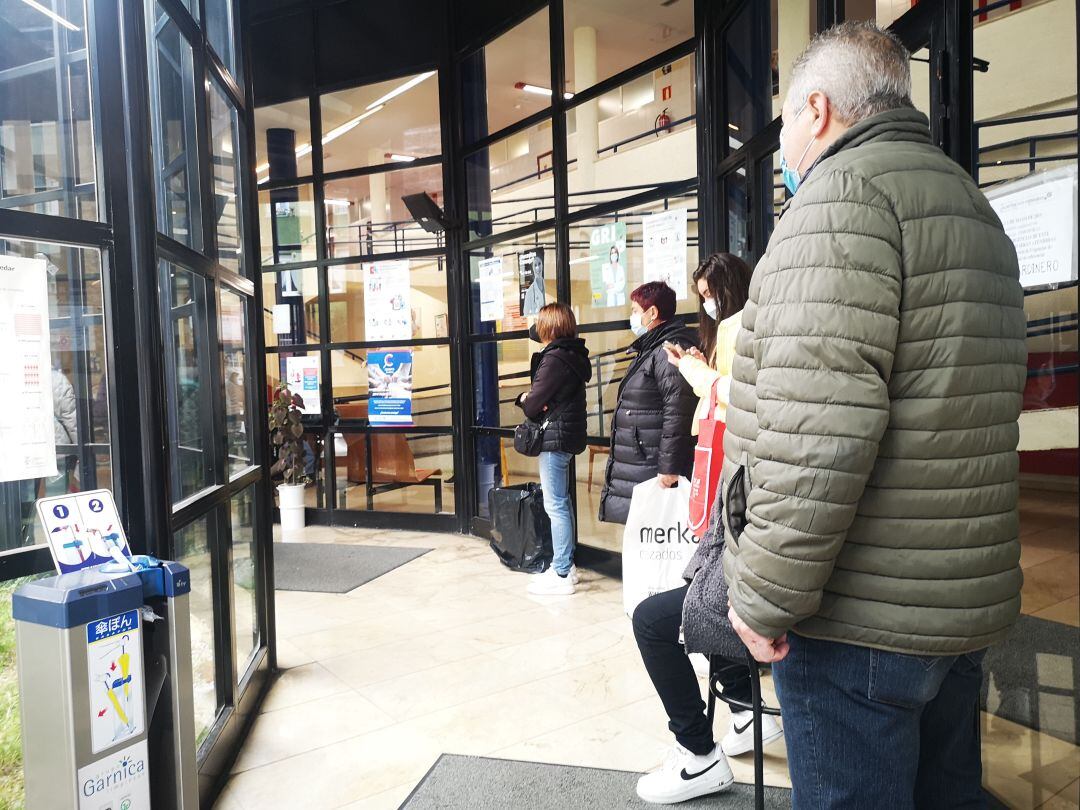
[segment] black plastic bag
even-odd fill
[[[513,486],[494,488],[489,491],[488,498],[489,513],[491,518],[493,539],[490,544],[502,563],[510,569],[530,573],[543,572],[550,564],[553,556],[550,521],[544,509],[541,486],[536,482]]]

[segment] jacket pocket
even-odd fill
[[[729,480],[724,501],[727,511],[727,525],[732,542],[737,546],[742,533],[747,523],[746,514],[747,507],[746,502],[747,484],[749,476],[745,464],[741,464]]]
[[[636,448],[639,454],[642,458],[647,458],[647,453],[643,443],[640,438],[639,429],[635,426],[633,433],[633,440]]]
[[[868,685],[868,698],[873,701],[902,708],[917,709],[927,704],[936,696],[945,677],[956,660],[956,656],[921,656],[871,649]]]

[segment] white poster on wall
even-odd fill
[[[303,401],[303,405],[300,409],[303,414],[321,414],[320,391],[319,355],[310,356],[294,356],[286,357],[286,381],[291,394],[299,394]]]
[[[366,336],[367,341],[398,340],[409,340],[412,336],[410,300],[409,260],[366,263],[363,268],[365,282],[364,301]]]
[[[1077,165],[1073,165],[1033,174],[1015,181],[1007,182],[987,190],[986,195],[1002,222],[1004,228],[1016,248],[1021,282],[1024,287],[1033,287],[1077,280]]]
[[[659,280],[664,282],[674,290],[678,300],[687,299],[687,208],[665,211],[645,217],[643,221],[643,261],[644,265],[643,280],[647,282]]]
[[[494,257],[481,260],[479,266],[480,319],[485,322],[502,320],[505,314],[503,284],[502,257]]]
[[[0,411],[0,444],[5,448],[0,457],[0,482],[57,476],[53,391],[55,376],[58,383],[67,382],[60,370],[53,370],[51,363],[46,260],[0,255],[0,389],[5,392],[6,405]]]

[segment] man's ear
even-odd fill
[[[808,96],[807,103],[813,114],[813,120],[811,124],[811,134],[815,137],[819,136],[828,128],[832,114],[831,105],[828,98],[823,92],[815,90]]]

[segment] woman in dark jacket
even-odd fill
[[[577,337],[577,324],[572,310],[565,303],[553,303],[540,308],[535,325],[530,328],[530,337],[545,347],[531,358],[531,389],[516,400],[528,419],[544,424],[539,469],[545,510],[550,518],[554,556],[552,565],[546,573],[533,577],[528,588],[530,593],[541,595],[569,595],[575,592],[576,572],[573,563],[573,522],[569,492],[569,467],[571,459],[586,447],[586,384],[591,377],[591,366],[584,340]]]
[[[668,362],[663,346],[668,341],[684,349],[697,345],[694,332],[680,323],[672,321],[676,308],[675,292],[663,282],[655,281],[638,286],[632,293],[631,329],[637,337],[628,351],[636,354],[619,387],[617,407],[612,419],[610,452],[599,512],[600,521],[626,523],[633,487],[656,475],[662,487],[674,486],[679,476],[691,477],[695,440],[691,435],[692,419],[697,406],[697,397],[677,369]]]

